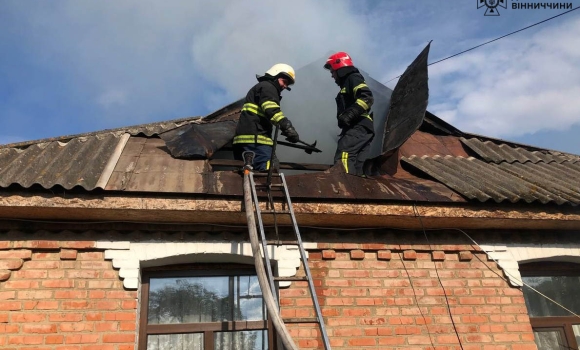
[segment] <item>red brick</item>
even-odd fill
[[[83,314],[81,313],[72,313],[68,312],[64,313],[65,312],[61,313],[53,313],[49,314],[49,321],[54,322],[78,322],[82,320],[83,318]]]
[[[45,343],[48,344],[63,344],[64,340],[64,336],[62,335],[47,335],[45,338]]]
[[[16,270],[21,268],[23,264],[23,259],[2,259],[4,260],[0,260],[0,270]]]
[[[46,288],[74,288],[74,280],[70,280],[66,279],[68,280],[46,280],[42,281],[42,286]]]
[[[86,321],[101,321],[103,318],[103,314],[99,312],[87,312],[83,315],[85,315]]]
[[[402,345],[405,343],[406,339],[403,337],[398,336],[396,337],[390,337],[386,336],[388,337],[382,337],[378,338],[379,345]]]
[[[29,323],[44,322],[46,319],[46,314],[40,313],[14,313],[12,314],[11,315],[11,322],[16,323]]]
[[[121,308],[124,309],[136,309],[137,307],[137,301],[135,300],[123,300],[121,303]]]
[[[11,276],[11,271],[9,270],[0,270],[0,281],[4,281],[8,280]]]
[[[390,260],[392,259],[392,255],[391,250],[379,250],[377,253],[377,259],[380,260]]]
[[[444,251],[433,251],[432,254],[432,260],[437,261],[444,261],[446,256]]]
[[[363,333],[362,329],[358,328],[340,328],[333,331],[333,336],[342,337],[359,337],[363,335]]]
[[[58,305],[59,306],[57,301],[49,301],[41,300],[39,301],[27,301],[23,303],[23,309],[28,310],[53,310],[58,309]]]
[[[351,250],[350,253],[350,259],[355,260],[362,260],[365,258],[365,254],[364,251],[360,250]]]
[[[350,339],[348,340],[348,344],[351,346],[375,346],[376,344],[376,339],[370,338],[360,338],[358,339]]]
[[[22,308],[22,303],[19,301],[0,301],[0,310],[3,311],[10,311],[21,310]]]
[[[15,299],[16,295],[16,292],[14,291],[8,291],[4,292],[0,292],[0,300],[4,300]]]
[[[36,240],[34,241],[15,241],[13,245],[15,249],[16,248],[27,248],[48,249],[52,249],[59,248],[59,245],[60,246],[58,241],[42,240]]]
[[[53,294],[53,292],[52,291],[42,290],[34,290],[30,291],[18,291],[18,299],[24,300],[25,299],[38,299],[36,300],[44,299],[48,299],[52,298]]]
[[[23,333],[40,333],[44,334],[49,333],[56,333],[57,328],[56,324],[40,324],[32,325],[28,324],[28,325],[24,324],[22,328]]]
[[[97,245],[95,241],[64,241],[66,242],[61,242],[60,247],[65,248],[78,249],[82,249],[93,248]]]
[[[136,299],[137,297],[137,292],[135,291],[107,291],[106,293],[106,297],[110,299]]]
[[[469,251],[460,251],[459,254],[459,261],[471,261],[473,258],[473,254]]]
[[[14,336],[9,336],[8,339],[8,344],[27,345],[31,345],[42,344],[43,340],[43,336],[39,336],[35,335],[25,336],[18,335]]]
[[[94,330],[95,328],[94,323],[90,322],[63,322],[59,324],[60,333],[61,332],[86,332],[84,331],[90,332]]]
[[[7,324],[0,324],[0,334],[15,334],[20,332],[20,328],[19,325]]]
[[[136,326],[135,322],[121,322],[119,326],[119,330],[122,331],[134,331],[136,330]]]
[[[104,254],[102,251],[94,252],[88,252],[84,251],[86,252],[80,252],[78,255],[78,260],[94,260],[99,261],[104,260]]]
[[[403,253],[403,259],[406,260],[416,260],[417,258],[417,252],[414,250],[405,250]]]
[[[63,301],[61,307],[62,310],[70,310],[87,309],[89,306],[89,302],[85,300],[75,300],[73,301]]]
[[[51,261],[45,260],[47,261],[38,260],[40,261],[36,261],[32,260],[34,261],[26,261],[24,266],[28,269],[56,269],[60,268],[60,262],[58,261]]]
[[[104,315],[104,320],[117,320],[122,321],[135,320],[137,315],[133,312],[109,312]],[[295,317],[299,317],[301,316],[297,316]]]
[[[30,259],[32,256],[32,251],[27,249],[15,249],[17,250],[12,250],[0,251],[0,259],[13,259],[17,258],[24,259]]]
[[[80,268],[83,269],[100,270],[105,269],[109,269],[113,266],[111,266],[111,262],[107,261],[81,261],[80,264]]]
[[[494,341],[499,342],[519,342],[520,340],[520,335],[518,334],[494,334],[493,337]]]
[[[57,299],[82,299],[87,298],[87,291],[81,290],[57,290],[53,293],[55,293],[54,298]],[[92,297],[89,298],[93,299]]]
[[[77,258],[78,253],[77,250],[71,249],[61,249],[60,254],[60,259],[63,260],[76,260]]]
[[[322,258],[325,259],[329,260],[330,259],[336,259],[336,254],[335,250],[323,250],[322,253]]]
[[[100,272],[95,270],[69,270],[71,271],[66,271],[66,275],[68,278],[77,279],[97,279],[99,276]]]
[[[71,335],[66,335],[65,338],[65,343],[68,344],[78,344],[95,343],[97,342],[100,336],[99,334],[75,334]]]

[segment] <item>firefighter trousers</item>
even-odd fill
[[[374,132],[363,126],[358,124],[344,131],[338,141],[337,148],[334,159],[334,163],[340,161],[347,173],[360,176],[364,176],[363,168],[364,162],[369,156],[371,143],[374,137]]]

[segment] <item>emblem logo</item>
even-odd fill
[[[498,6],[500,6],[504,8],[507,8],[507,0],[477,0],[477,7],[478,9],[482,7],[487,7],[486,11],[483,16],[499,16]]]

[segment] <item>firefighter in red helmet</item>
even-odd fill
[[[366,84],[364,78],[353,64],[351,57],[345,52],[338,52],[328,57],[324,68],[329,70],[340,90],[336,98],[338,127],[342,129],[335,154],[334,163],[341,161],[347,173],[364,176],[363,168],[364,162],[370,155],[370,146],[374,136],[373,118],[370,110],[374,100],[372,92]]]
[[[295,83],[295,70],[287,64],[280,63],[273,66],[262,76],[256,76],[258,83],[251,88],[247,94],[236,129],[233,142],[234,159],[243,160],[242,152],[249,151],[254,152],[253,170],[268,170],[272,164],[271,156],[273,143],[272,136],[273,126],[278,125],[283,136],[290,142],[295,143],[299,141],[299,136],[289,119],[283,113],[280,108],[281,92],[285,89],[290,90],[289,86]]]

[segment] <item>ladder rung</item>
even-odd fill
[[[305,276],[299,276],[285,277],[281,277],[278,276],[274,277],[275,282],[276,281],[308,281],[308,278]]]
[[[284,323],[319,323],[317,318],[283,318]]]
[[[268,175],[268,173],[253,173],[253,176],[256,177],[267,177]],[[272,177],[280,177],[280,174],[278,173],[272,173]]]
[[[256,182],[255,187],[266,187],[269,185],[265,184],[261,184],[257,183]],[[270,184],[271,187],[284,187],[284,185],[282,184]]]
[[[299,242],[297,241],[288,241],[272,240],[268,240],[267,243],[269,245],[278,245],[276,246],[283,245],[299,245]]]
[[[290,214],[291,212],[287,210],[278,211],[274,210],[262,210],[261,213],[264,214]]]

